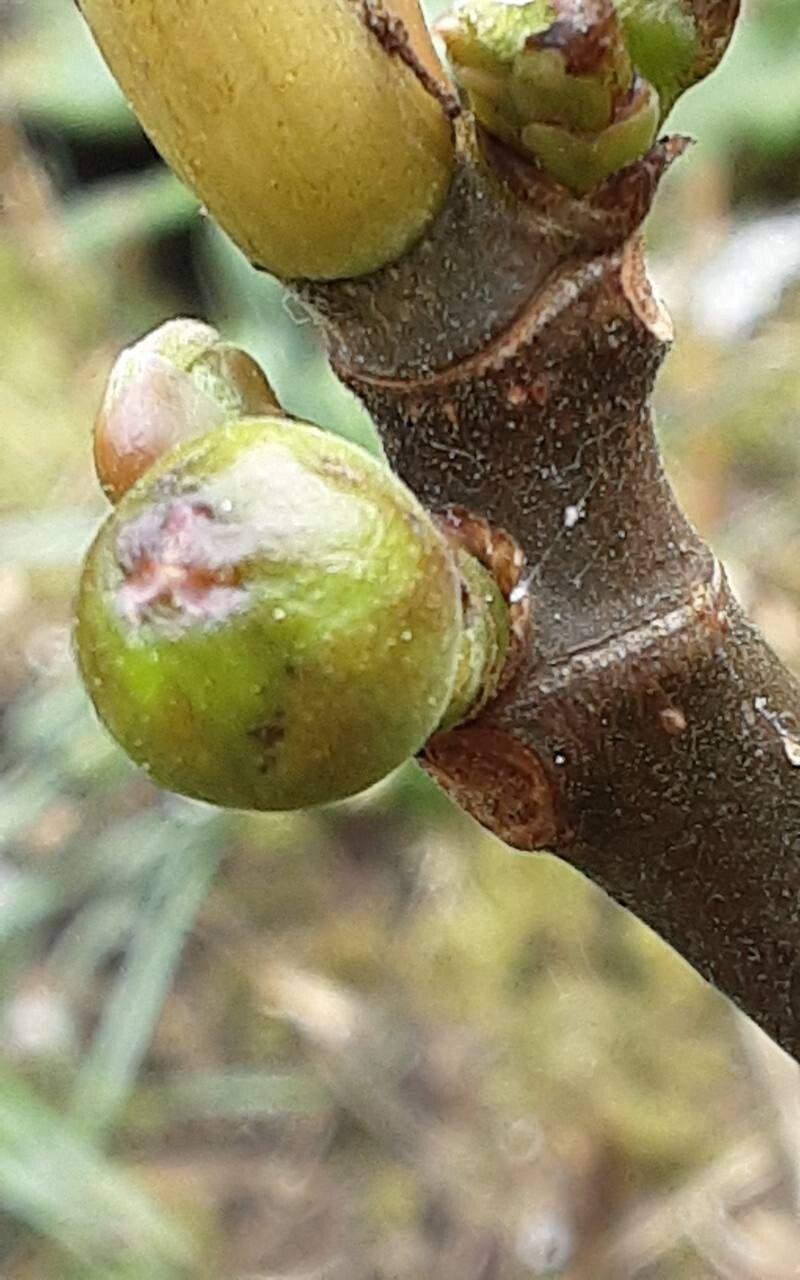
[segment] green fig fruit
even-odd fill
[[[454,685],[462,623],[459,581],[453,554],[428,515],[400,481],[359,447],[310,426],[274,417],[226,424],[169,452],[126,493],[101,529],[87,557],[80,586],[75,637],[81,673],[99,716],[128,754],[169,790],[230,807],[275,810],[305,807],[351,796],[381,779],[418,750],[441,721]]]

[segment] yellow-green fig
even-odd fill
[[[337,278],[368,273],[398,257],[420,236],[445,200],[455,162],[451,124],[437,97],[436,59],[416,0],[190,0],[81,0],[81,8],[104,56],[157,149],[253,262],[284,278]]]
[[[401,482],[360,448],[308,425],[262,417],[225,425],[166,454],[126,493],[101,529],[86,559],[77,605],[76,648],[84,681],[102,720],[124,749],[164,787],[225,806],[270,810],[311,806],[355,794],[382,778],[418,750],[442,720],[454,685],[462,623],[459,579],[452,552],[428,515]]]

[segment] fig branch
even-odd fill
[[[716,65],[732,33],[736,0],[463,0],[441,26],[455,84],[437,67],[414,0],[278,0],[255,10],[243,0],[83,0],[82,7],[115,74],[161,150],[256,262],[289,279],[326,331],[333,368],[371,411],[395,472],[431,516],[451,558],[465,550],[493,572],[511,640],[500,674],[441,720],[456,677],[454,656],[436,718],[419,743],[423,764],[471,814],[517,849],[557,851],[645,921],[794,1054],[800,1058],[800,690],[738,608],[719,564],[679,511],[662,470],[649,407],[652,386],[671,341],[670,323],[646,280],[639,230],[664,172],[686,143],[657,135],[674,98]],[[150,484],[182,492],[187,455],[168,454],[122,501],[147,506]],[[395,681],[373,708],[380,718],[416,695]],[[226,654],[225,627],[206,621],[204,630]],[[217,456],[205,435],[188,457]],[[208,772],[224,771],[225,738]],[[289,600],[297,590],[289,575],[280,588]]]

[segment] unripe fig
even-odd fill
[[[241,417],[280,412],[278,402],[261,368],[246,352],[226,341],[211,326],[192,319],[179,318],[167,322],[121,353],[112,369],[94,429],[94,451],[96,471],[104,491],[112,502],[116,502],[151,464],[177,444],[201,434],[223,422]]]
[[[178,447],[153,466],[124,497],[99,532],[84,566],[77,609],[76,646],[84,681],[101,718],[122,747],[165,788],[226,806],[268,810],[304,807],[351,796],[382,778],[419,749],[440,722],[453,687],[461,625],[460,588],[453,555],[432,521],[401,482],[357,446],[312,427],[276,418],[237,421]]]

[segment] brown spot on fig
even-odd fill
[[[286,737],[286,729],[282,722],[278,721],[268,722],[250,731],[249,736],[257,742],[261,750],[261,759],[260,768],[262,772],[266,772],[271,765],[277,752]]]

